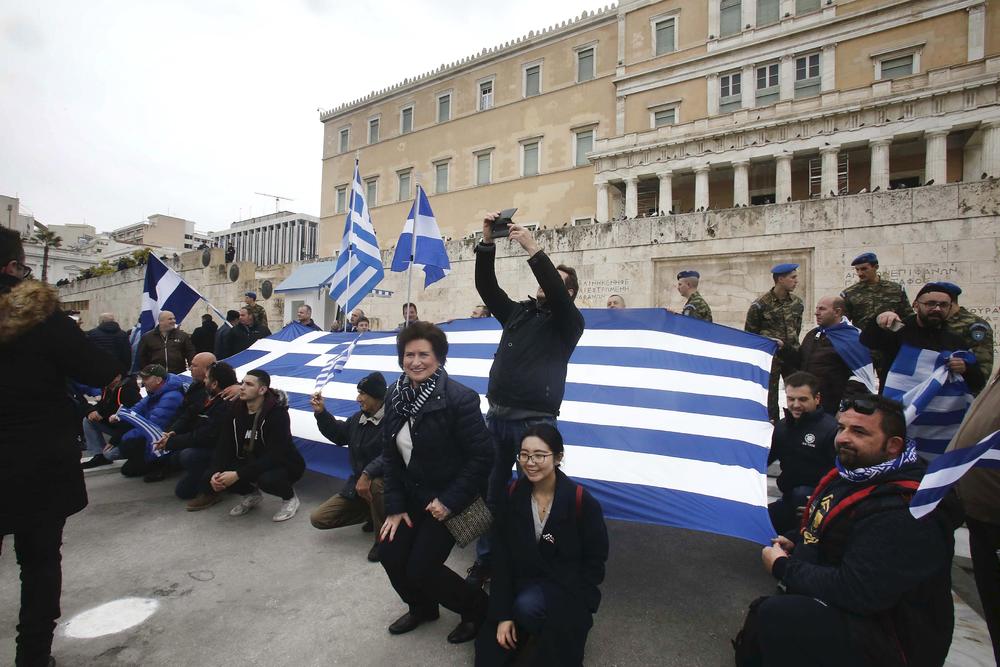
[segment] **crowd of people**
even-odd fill
[[[508,238],[523,249],[539,287],[534,298],[512,300],[497,282],[491,214],[475,253],[475,286],[482,300],[471,317],[494,317],[503,328],[489,377],[485,418],[476,392],[447,374],[448,336],[436,325],[420,320],[414,303],[404,304],[395,343],[401,374],[393,383],[376,371],[357,383],[358,411],[345,420],[330,414],[319,392],[310,401],[318,429],[332,444],[347,448],[351,474],[337,493],[310,511],[310,524],[323,531],[360,524],[374,535],[366,559],[380,564],[406,611],[386,627],[399,636],[440,617],[442,605],[459,619],[446,638],[451,643],[475,642],[475,664],[581,664],[599,602],[610,545],[600,502],[559,469],[566,455],[557,420],[565,391],[568,363],[584,331],[576,270],[553,263],[526,228],[513,224]],[[910,516],[907,505],[926,468],[907,435],[902,405],[871,391],[830,340],[834,328],[855,324],[883,383],[902,343],[935,350],[972,350],[975,362],[952,359],[948,365],[980,396],[969,438],[997,429],[997,381],[987,384],[992,368],[992,330],[956,304],[962,290],[952,283],[928,283],[910,303],[902,287],[879,276],[877,257],[868,252],[853,261],[860,282],[840,294],[817,300],[816,326],[800,340],[804,304],[795,294],[798,265],[780,264],[772,269],[774,287],[751,304],[744,329],[777,342],[768,405],[775,425],[768,463],[780,462],[779,497],[768,509],[778,537],[762,551],[762,562],[782,592],[753,601],[734,647],[740,665],[943,665],[954,623],[950,575],[955,531],[967,511],[979,588],[992,637],[997,638],[1000,479],[985,472],[973,478],[965,508],[954,493],[922,521]],[[0,380],[6,410],[0,422],[3,451],[12,464],[0,473],[2,535],[13,534],[22,576],[22,601],[17,643],[17,665],[50,665],[52,633],[59,615],[61,534],[66,518],[87,505],[82,471],[123,459],[121,474],[154,482],[176,476],[175,493],[187,511],[204,511],[232,496],[240,496],[229,515],[246,516],[272,495],[279,501],[272,520],[288,521],[301,507],[294,488],[307,467],[292,438],[287,398],[264,369],[249,370],[242,379],[225,359],[270,334],[266,314],[252,291],[220,328],[207,317],[191,336],[178,328],[173,313],[162,311],[156,327],[141,338],[133,358],[127,335],[108,313],[86,334],[59,309],[55,291],[28,279],[19,237],[0,232],[0,357],[18,383]],[[711,309],[699,292],[700,273],[688,269],[677,274],[677,290],[686,300],[678,315],[712,321]],[[476,540],[476,561],[463,577],[445,561],[458,541]],[[82,412],[67,387],[69,382],[102,389]],[[354,309],[343,328],[361,333],[371,329],[363,310]],[[296,323],[319,332],[308,304],[296,310]],[[786,414],[777,415],[777,376],[784,377]],[[611,295],[608,308],[626,308],[622,295]],[[90,456],[82,463],[78,434]]]

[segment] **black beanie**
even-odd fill
[[[917,294],[916,298],[919,298],[923,295],[930,292],[943,293],[948,294],[953,302],[956,296],[951,286],[937,282],[931,282],[924,285]]]
[[[374,372],[361,380],[357,386],[357,390],[379,400],[383,400],[387,390],[386,380],[382,374],[378,372]]]

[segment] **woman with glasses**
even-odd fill
[[[510,486],[506,504],[494,526],[494,564],[488,622],[483,625],[476,642],[476,665],[486,667],[524,661],[532,665],[581,665],[588,633],[599,604],[609,546],[601,505],[581,486],[569,479],[559,468],[565,454],[562,436],[552,424],[536,424],[526,430],[516,457],[524,474]]]
[[[452,644],[473,640],[486,616],[488,598],[481,588],[471,585],[444,564],[455,543],[444,521],[462,512],[479,497],[486,498],[487,482],[494,458],[494,446],[481,413],[479,394],[450,378],[444,368],[449,345],[443,331],[429,322],[411,322],[397,336],[398,361],[404,372],[386,394],[383,427],[384,499],[387,516],[380,532],[379,558],[394,588],[409,610],[387,628],[391,634],[408,633],[423,623],[439,618],[439,604],[461,616],[461,622],[447,637]]]

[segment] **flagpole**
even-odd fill
[[[409,258],[410,259],[407,271],[407,304],[411,303],[412,277],[413,265],[415,257],[416,233],[417,220],[419,213],[419,205],[420,187],[415,173],[415,192],[413,208],[413,222],[411,230],[411,246]],[[404,313],[404,327],[409,325],[408,316],[408,306]]]
[[[347,269],[347,285],[344,315],[344,333],[348,332],[349,321],[350,317],[346,307],[350,305],[351,294],[350,288],[351,280],[351,261],[353,246],[353,226],[354,220],[353,211],[353,207],[355,196],[354,188],[355,188],[358,176],[360,150],[356,152],[355,172],[352,175],[350,205],[348,208],[348,246],[347,253],[348,253],[346,265]]]

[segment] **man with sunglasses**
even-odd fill
[[[880,371],[880,386],[885,387],[886,378],[903,344],[918,348],[936,351],[955,351],[968,349],[962,338],[947,330],[945,324],[953,305],[953,296],[948,287],[932,281],[921,288],[914,302],[914,314],[903,318],[893,311],[883,312],[861,332],[860,341],[870,349],[881,354],[885,371]],[[969,364],[954,356],[948,363],[949,370],[963,376],[970,391],[975,395],[984,388],[986,379],[977,363]]]
[[[945,498],[936,510],[918,521],[909,513],[909,502],[926,470],[908,437],[901,404],[877,395],[866,394],[843,401],[838,416],[835,467],[818,484],[807,506],[801,529],[776,539],[761,552],[765,569],[775,577],[786,594],[766,598],[754,605],[758,634],[753,641],[765,665],[868,665],[872,666],[943,665],[951,642],[954,614],[951,592],[951,564],[954,548],[953,531],[962,523],[962,513],[954,493]]]

